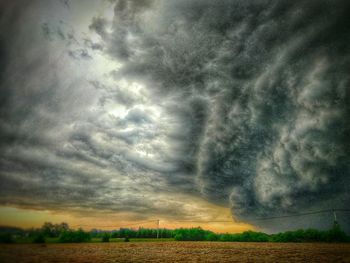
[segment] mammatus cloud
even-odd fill
[[[37,1],[32,5],[3,4],[1,47],[2,64],[1,87],[1,187],[0,202],[8,204],[57,208],[65,204],[71,209],[78,208],[108,209],[118,211],[130,209],[138,213],[162,213],[185,217],[192,214],[169,200],[179,192],[203,197],[212,202],[231,207],[236,220],[254,223],[275,230],[274,222],[254,222],[255,218],[313,210],[346,207],[349,200],[349,105],[350,65],[348,15],[350,5],[345,1],[219,1],[142,1],[120,0],[100,3],[113,13],[81,12],[78,2],[63,6],[56,20],[45,16],[40,20],[31,18],[31,24],[23,21],[38,9],[49,11],[58,3]],[[329,217],[319,217],[306,224],[304,220],[293,219],[294,226],[323,226],[329,224]],[[82,25],[70,18],[70,12],[76,12],[90,22]],[[286,220],[278,226],[285,229],[291,221]],[[159,191],[164,200],[162,204],[156,202]],[[349,225],[349,216],[343,215],[342,220]]]

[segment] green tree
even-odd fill
[[[59,242],[64,243],[76,243],[87,242],[91,240],[91,237],[89,233],[85,232],[81,229],[80,229],[76,231],[70,230],[62,232],[59,237]]]
[[[45,243],[45,238],[43,234],[41,233],[37,233],[39,234],[35,235],[32,241],[34,243],[40,244],[41,243]]]
[[[10,243],[14,243],[14,241],[13,236],[9,233],[0,233],[0,243],[5,243],[9,244]]]
[[[202,241],[207,240],[207,236],[213,232],[205,230],[204,230],[200,227],[196,227],[198,228],[188,228],[190,229],[183,228],[177,229],[173,232],[175,232],[175,237],[174,235],[175,240],[188,241]]]
[[[110,234],[106,232],[105,232],[102,237],[102,242],[109,242],[110,240]]]
[[[340,226],[336,221],[333,226],[327,233],[326,238],[328,242],[346,242],[348,239],[347,235],[342,230]]]

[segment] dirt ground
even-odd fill
[[[282,244],[278,243],[230,243],[208,242],[141,242],[131,243],[98,243],[76,244],[58,244],[36,245],[23,244],[3,245],[0,246],[0,263],[27,262],[36,262],[40,263],[51,262],[77,262],[81,263],[120,262],[319,262],[350,262],[350,244],[304,244],[286,243]]]

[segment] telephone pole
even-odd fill
[[[159,237],[159,227],[160,221],[158,218],[157,223],[157,240]]]
[[[336,211],[337,210],[333,209],[334,223],[335,224],[337,224],[337,218]]]

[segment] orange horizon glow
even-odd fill
[[[218,233],[237,233],[249,230],[255,230],[254,226],[244,223],[237,223],[232,220],[230,209],[212,205],[210,212],[220,214],[217,218],[211,220],[212,222],[207,222],[204,220],[186,220],[166,218],[147,218],[138,220],[132,217],[136,216],[129,213],[103,214],[91,216],[80,216],[77,214],[70,214],[67,212],[57,212],[18,208],[10,207],[0,207],[0,225],[4,226],[19,227],[27,229],[30,228],[38,228],[42,226],[44,222],[60,223],[65,222],[69,224],[70,228],[74,229],[81,228],[85,230],[97,229],[106,230],[112,230],[122,228],[127,228],[138,229],[139,227],[148,228],[157,228],[157,220],[160,220],[159,227],[168,229],[185,228],[198,227]]]

